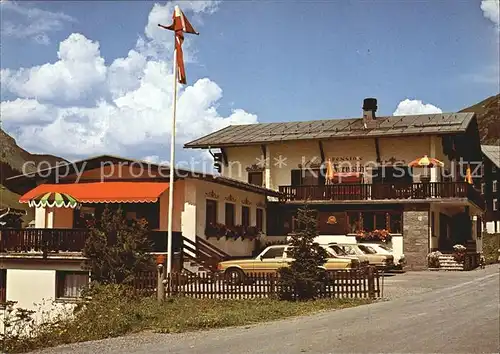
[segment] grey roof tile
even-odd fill
[[[186,148],[200,148],[233,146],[295,140],[342,138],[357,137],[377,137],[401,135],[436,134],[444,134],[464,132],[474,116],[472,112],[464,113],[451,113],[377,117],[374,126],[364,127],[363,118],[354,118],[275,123],[266,123],[230,126],[185,144]]]

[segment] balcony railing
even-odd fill
[[[282,201],[303,201],[308,199],[314,201],[351,201],[382,200],[386,199],[395,200],[401,199],[456,198],[467,198],[480,207],[484,207],[484,200],[479,191],[469,184],[464,182],[432,182],[428,183],[392,183],[370,184],[343,184],[321,185],[293,186],[280,186],[279,190],[282,195]]]
[[[31,252],[36,253],[80,252],[83,250],[89,230],[85,229],[27,228],[29,229],[0,229],[0,252],[19,253]],[[167,252],[167,231],[150,231],[148,237],[151,242],[153,252]],[[179,250],[182,241],[179,232],[174,232],[173,239],[173,251]]]

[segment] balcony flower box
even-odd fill
[[[218,240],[222,237],[226,237],[226,239],[236,240],[236,239],[240,238],[243,240],[247,239],[252,240],[256,239],[260,237],[261,233],[256,226],[250,226],[246,227],[242,225],[228,226],[220,223],[212,224],[212,223],[207,226],[205,230],[205,234],[207,238],[216,237]]]
[[[384,229],[379,230],[377,229],[378,230],[368,231],[362,230],[357,232],[356,236],[356,240],[359,242],[380,242],[387,243],[391,241],[392,237],[388,230]]]

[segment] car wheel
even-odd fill
[[[228,269],[225,273],[225,277],[227,282],[233,285],[239,285],[243,283],[245,278],[244,274],[241,270],[236,268],[231,268],[233,269]]]

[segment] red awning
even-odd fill
[[[161,194],[169,187],[169,183],[143,182],[96,182],[94,183],[53,184],[46,184],[40,185],[25,194],[20,198],[19,202],[26,203],[40,195],[50,192],[66,193],[72,196],[80,203],[152,203],[156,202]]]

